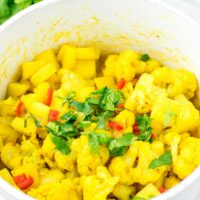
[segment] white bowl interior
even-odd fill
[[[124,49],[130,48],[140,52],[146,52],[163,63],[175,68],[184,67],[193,72],[200,82],[200,61],[199,57],[200,47],[200,26],[189,17],[159,0],[128,0],[124,1],[120,0],[48,0],[27,9],[12,18],[0,27],[0,98],[4,98],[6,90],[7,83],[15,78],[20,65],[23,61],[33,59],[35,55],[44,50],[50,48],[56,48],[63,43],[72,43],[78,45],[94,45],[100,47],[104,53],[109,52],[118,52]],[[200,169],[197,169],[191,176],[176,187],[165,194],[155,199],[196,199],[199,188],[195,185],[200,182]],[[7,194],[12,199],[20,199],[14,189],[4,190],[8,186],[1,180],[2,184],[0,193]]]

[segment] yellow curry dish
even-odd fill
[[[148,54],[140,54],[132,50],[126,50],[118,54],[102,56],[99,48],[93,47],[77,47],[67,44],[63,44],[58,51],[47,50],[36,56],[34,60],[23,63],[20,70],[21,74],[19,80],[8,84],[6,99],[0,101],[0,176],[14,187],[39,200],[146,200],[159,195],[173,187],[193,172],[200,163],[200,117],[198,108],[194,105],[193,101],[198,85],[194,74],[184,69],[172,69],[151,58]]]

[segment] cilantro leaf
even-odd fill
[[[147,54],[143,54],[142,56],[141,54],[140,60],[144,62],[148,62],[146,61],[150,60],[150,56]]]
[[[63,101],[62,106],[63,106],[68,102],[70,105],[70,101],[71,103],[74,98],[75,98],[76,94],[74,91],[73,92],[69,92],[66,96],[65,98],[59,97],[57,97],[63,99]]]
[[[51,138],[56,147],[61,153],[65,155],[69,154],[71,150],[70,149],[69,145],[67,141],[60,137],[54,136],[56,135],[51,135]]]
[[[91,152],[95,154],[98,154],[100,149],[100,145],[106,144],[104,145],[106,145],[111,141],[111,137],[110,137],[107,135],[103,133],[100,133],[93,132],[89,133],[88,143],[91,149]]]
[[[30,118],[32,118],[37,128],[42,128],[42,126],[39,121],[40,120],[36,120],[38,119],[31,113],[27,113],[26,118],[25,116],[24,126],[26,129],[27,125],[27,120]]]
[[[128,133],[119,138],[114,139],[109,143],[108,148],[110,152],[111,156],[120,156],[124,154],[127,150],[129,145],[132,144],[133,141],[137,139],[137,138],[134,134],[130,133]]]
[[[78,129],[83,129],[91,125],[92,122],[90,121],[84,121],[86,120],[79,122],[77,126]]]
[[[171,165],[172,163],[172,158],[171,151],[168,151],[166,152],[159,157],[160,158],[155,159],[150,163],[149,167],[150,169],[154,169],[161,166],[166,165]]]
[[[176,113],[169,111],[168,111],[164,113],[164,125],[165,127],[169,126],[171,121],[173,120],[176,121],[177,115]]]
[[[76,107],[74,108],[79,112],[81,112],[85,114],[85,116],[88,116],[93,110],[90,105],[86,102],[84,102],[72,101],[71,103],[70,101],[70,106]]]
[[[138,127],[141,133],[138,139],[144,141],[151,141],[151,135],[153,131],[152,127],[151,126],[151,121],[152,121],[150,117],[148,115],[144,114],[145,115],[137,115],[136,117],[136,121],[138,125]]]
[[[98,116],[98,120],[97,127],[95,128],[103,129],[107,128],[106,127],[105,119],[104,116]]]
[[[56,136],[58,136],[63,138],[67,140],[67,139],[71,137],[75,137],[79,136],[79,132],[78,131],[74,125],[70,123],[62,123],[54,121],[52,121],[48,123],[46,127],[48,132]]]
[[[68,122],[75,122],[77,118],[78,114],[73,111],[70,111],[61,116],[62,121],[63,120],[66,120]]]

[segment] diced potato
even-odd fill
[[[109,55],[106,60],[105,63],[105,69],[103,70],[104,76],[113,77],[115,72],[115,69],[116,61],[118,57],[117,55]]]
[[[111,77],[97,77],[99,78],[95,78],[94,81],[96,85],[97,88],[100,89],[107,86],[108,87],[115,87],[115,83],[113,78]]]
[[[100,49],[93,47],[78,47],[77,49],[76,47],[77,53],[77,59],[90,59],[88,60],[94,59],[98,59],[100,55]]]
[[[114,196],[117,197],[118,200],[130,200],[130,196],[134,191],[135,193],[136,188],[133,186],[126,185],[120,184],[118,184],[115,188],[113,192]]]
[[[2,178],[9,183],[14,186],[15,186],[15,183],[9,171],[7,171],[9,170],[5,168],[1,170],[0,171],[0,177]]]
[[[28,111],[29,107],[29,105],[33,102],[41,102],[41,100],[36,94],[32,93],[24,95],[21,97],[21,101],[22,101],[24,105],[26,110]]]
[[[95,60],[79,60],[76,65],[75,67],[75,71],[80,74],[83,78],[87,79],[94,78],[96,75],[96,65]]]
[[[9,142],[14,143],[16,143],[17,137],[18,139],[18,134],[13,128],[8,125],[5,125],[0,122],[0,136],[2,139],[4,143],[5,144]]]
[[[49,63],[53,65],[55,65],[53,66],[57,69],[59,68],[59,64],[56,57],[55,53],[53,49],[49,49],[49,50],[44,51],[35,57],[35,60],[43,60],[47,63]]]
[[[86,87],[82,88],[78,94],[77,95],[77,100],[84,102],[87,97],[89,97],[90,94],[95,91],[95,87],[91,86]]]
[[[22,79],[24,80],[28,79],[35,73],[40,69],[46,64],[46,61],[44,60],[38,60],[36,61],[26,62],[23,64],[22,65]]]
[[[47,123],[48,119],[49,112],[50,110],[49,106],[47,106],[41,103],[37,102],[32,102],[27,109],[28,109],[28,111],[34,115],[43,125]]]
[[[36,86],[41,83],[47,80],[52,76],[53,76],[56,71],[56,69],[54,65],[51,64],[47,64],[43,67],[32,76],[31,81],[34,86]]]
[[[10,125],[14,118],[15,117],[7,116],[0,116],[0,123],[4,125]]]
[[[2,138],[0,136],[0,153],[4,145],[3,142]],[[1,168],[1,164],[0,166]]]
[[[39,96],[40,101],[43,102],[44,102],[44,101],[47,97],[48,89],[50,88],[50,84],[47,82],[42,82],[41,84],[37,85],[38,86],[34,89],[34,93],[35,93],[38,98]]]
[[[28,120],[27,118],[27,127],[25,127],[25,120],[24,118],[16,117],[13,121],[11,125],[15,130],[19,132],[28,136],[36,135],[36,132],[37,128],[35,124],[33,119],[29,118]]]
[[[48,157],[48,158],[52,159],[55,152],[55,145],[52,141],[51,136],[48,134],[45,139],[41,148],[41,152],[44,157]]]
[[[7,93],[8,98],[9,96],[16,97],[20,96],[26,93],[30,86],[29,84],[20,83],[16,82],[13,82],[8,84]]]
[[[13,170],[11,172],[13,176],[17,176],[23,174],[27,175],[25,176],[30,176],[32,177],[34,181],[30,188],[37,187],[39,184],[39,175],[37,167],[33,164],[24,164]]]
[[[141,190],[136,194],[136,197],[147,198],[147,199],[158,195],[160,194],[159,190],[151,183],[148,184]]]
[[[75,66],[77,58],[76,48],[69,45],[62,45],[59,51],[57,58],[62,62],[62,66],[63,68],[67,68],[71,70],[73,70]]]

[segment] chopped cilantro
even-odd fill
[[[124,154],[127,150],[129,145],[132,144],[133,141],[137,139],[137,138],[134,134],[130,133],[128,133],[119,138],[115,139],[114,139],[109,143],[108,148],[110,152],[111,156],[120,156]]]
[[[150,56],[147,54],[143,54],[142,56],[141,54],[140,60],[144,62],[148,62],[146,61],[150,60]]]
[[[104,145],[106,145],[111,141],[111,137],[103,133],[100,133],[92,132],[90,133],[89,134],[89,141],[88,143],[91,149],[91,152],[95,154],[98,154],[100,149],[100,145],[106,144]]]
[[[171,165],[172,163],[172,158],[171,151],[168,151],[166,152],[159,157],[160,158],[155,159],[150,163],[149,167],[150,169],[154,169],[161,166],[166,165]]]
[[[78,114],[76,113],[74,112],[76,111],[70,111],[61,116],[62,121],[63,120],[66,120],[68,122],[75,122],[77,118]]]
[[[151,119],[148,115],[144,114],[145,115],[137,115],[136,117],[136,121],[138,125],[138,127],[141,133],[138,139],[144,141],[150,141],[151,139],[151,135],[153,130],[151,126]]]
[[[77,126],[77,128],[82,130],[83,129],[91,125],[92,122],[90,121],[84,121],[86,120],[79,122]]]
[[[36,120],[38,119],[31,113],[27,113],[26,118],[25,116],[24,126],[26,129],[27,125],[27,121],[30,117],[31,118],[33,119],[36,126],[36,127],[41,128],[42,128],[42,126],[39,121],[40,120]]]

